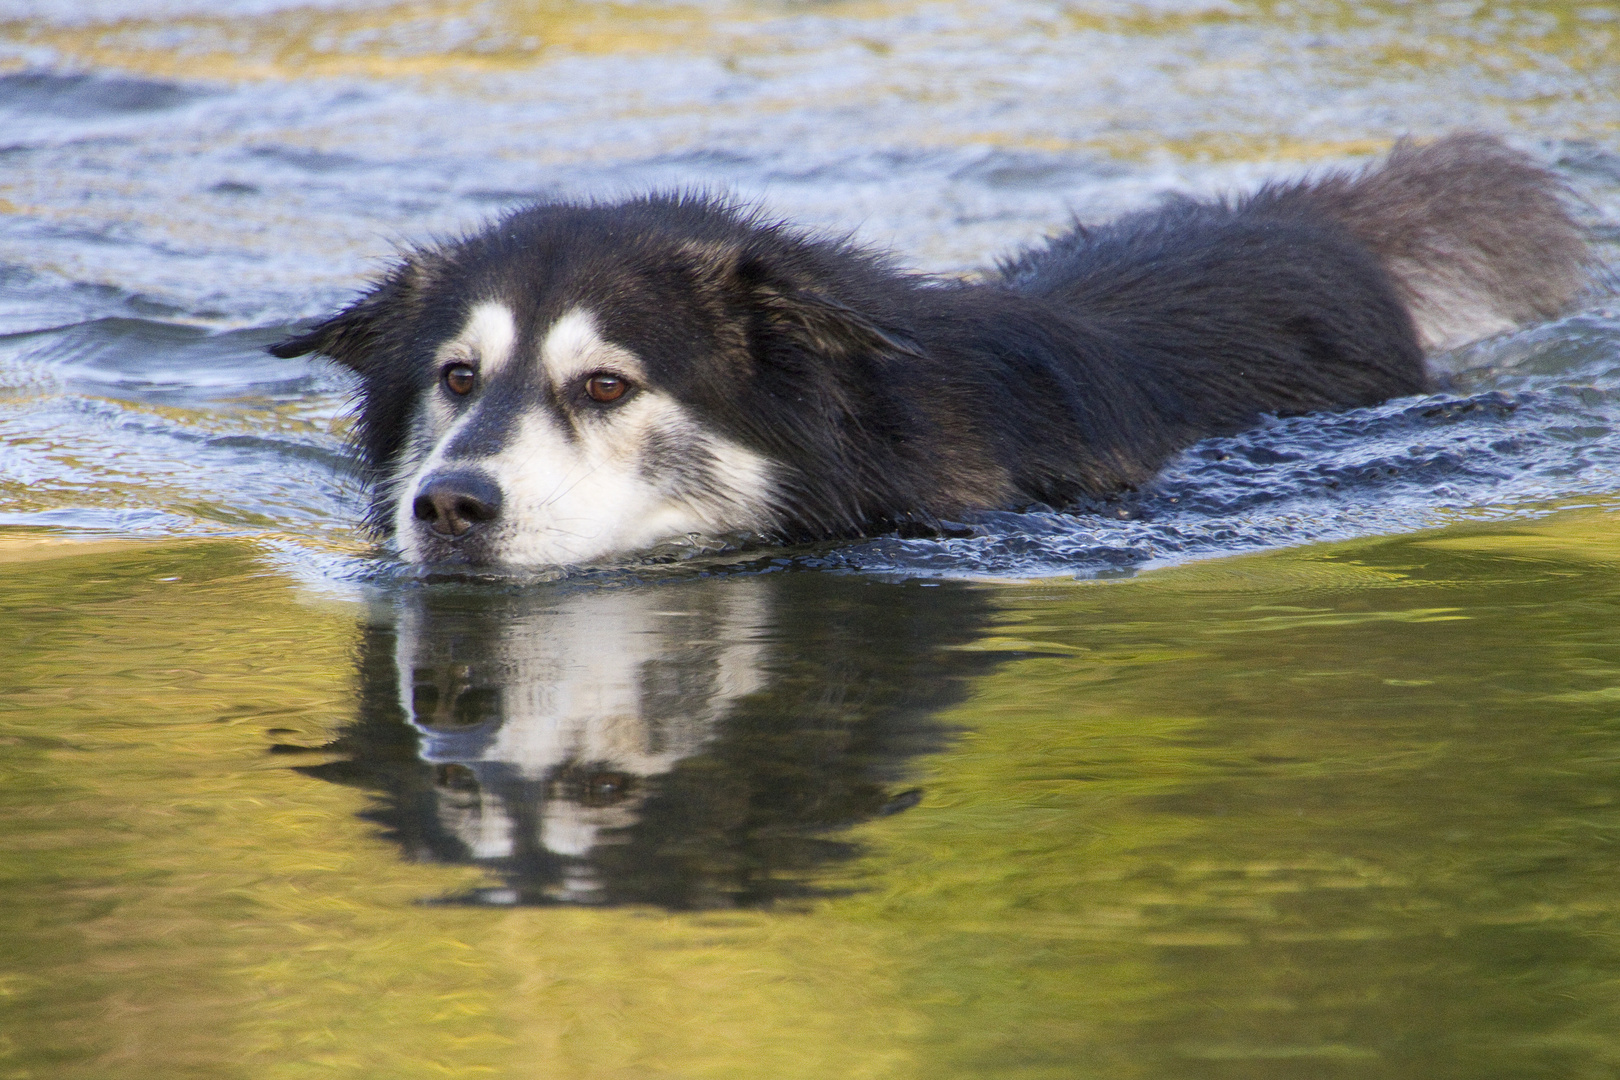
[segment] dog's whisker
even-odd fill
[[[598,462],[590,467],[576,480],[565,489],[555,492],[541,503],[541,507],[548,507],[563,498],[581,483],[588,479],[602,467],[602,463]]]

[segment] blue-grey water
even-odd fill
[[[247,6],[240,13],[164,4],[58,14],[25,8],[3,25],[12,71],[0,76],[0,366],[4,524],[141,536],[256,535],[323,552],[329,574],[365,576],[355,486],[343,466],[344,377],[330,367],[268,359],[261,347],[289,325],[344,303],[401,243],[456,234],[530,198],[691,186],[731,190],[793,220],[849,232],[927,271],[966,272],[1077,217],[1097,221],[1176,191],[1236,190],[1263,177],[1359,163],[1393,136],[1480,126],[1501,130],[1571,178],[1608,251],[1620,182],[1604,76],[1614,73],[1604,9],[1521,4],[1457,21],[1431,11],[1330,5],[1242,9],[1223,4],[1079,6],[1008,3],[859,9],[782,4],[539,9]],[[1086,575],[1184,559],[1514,513],[1615,488],[1616,309],[1597,296],[1569,320],[1491,341],[1439,362],[1456,379],[1447,394],[1333,417],[1292,420],[1193,448],[1148,490],[1072,514],[983,515],[967,539],[878,541],[807,555],[812,563],[907,572]],[[1466,60],[1370,61],[1408,37],[1440,56],[1473,47]]]

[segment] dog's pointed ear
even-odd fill
[[[798,332],[815,351],[823,354],[851,356],[874,353],[896,353],[920,357],[922,353],[919,345],[901,330],[885,327],[861,311],[822,292],[801,288],[781,290],[771,286],[754,290],[756,302]]]
[[[885,325],[867,313],[835,297],[801,268],[769,255],[726,246],[692,245],[688,250],[702,279],[733,301],[740,299],[758,320],[820,356],[853,357],[882,353],[922,356],[921,348],[903,329]]]
[[[335,318],[316,325],[305,332],[276,342],[266,347],[266,351],[279,358],[289,359],[316,353],[326,354],[330,341],[334,338],[334,324],[339,320]]]
[[[343,310],[303,332],[268,346],[267,351],[280,358],[286,359],[312,354],[321,354],[357,372],[364,372],[381,358],[383,329],[406,310],[419,273],[413,265],[405,264]]]

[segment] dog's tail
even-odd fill
[[[1490,135],[1460,132],[1421,147],[1403,139],[1383,162],[1356,173],[1339,173],[1309,181],[1264,189],[1255,200],[1287,213],[1336,220],[1380,258],[1407,303],[1424,349],[1438,351],[1565,312],[1589,282],[1598,264],[1573,213],[1578,201],[1562,178]]]

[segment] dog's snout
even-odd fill
[[[414,516],[428,525],[434,532],[447,537],[460,537],[476,527],[494,520],[499,516],[502,499],[500,488],[493,480],[480,472],[464,470],[431,475],[422,482],[412,505]]]

